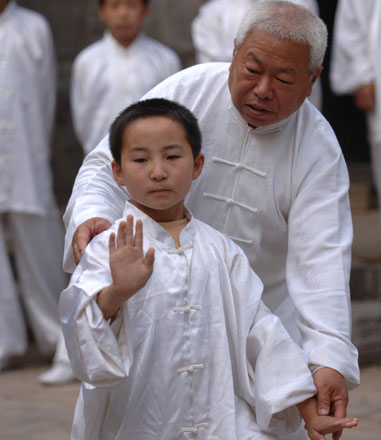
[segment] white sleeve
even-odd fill
[[[335,17],[330,71],[330,80],[333,91],[338,94],[349,94],[354,92],[363,85],[371,83],[375,77],[375,69],[369,51],[369,30],[371,15],[367,16],[367,11],[369,7],[368,1],[363,3],[356,0],[339,0]]]
[[[75,375],[81,380],[96,386],[110,386],[125,380],[128,376],[132,362],[132,353],[129,349],[129,345],[124,325],[123,313],[119,312],[115,321],[111,324],[103,318],[103,314],[96,302],[97,294],[106,287],[111,284],[112,280],[108,260],[108,233],[104,233],[99,236],[88,246],[82,259],[72,276],[69,286],[61,294],[59,305],[59,310],[62,327],[69,356]]]
[[[260,299],[263,287],[262,283],[252,270],[246,257],[242,253],[235,257],[231,267],[230,277],[234,302],[234,307],[230,307],[236,315],[236,355],[232,361],[233,365],[237,372],[237,394],[242,398],[255,410],[257,423],[262,430],[274,434],[284,434],[294,432],[299,428],[301,421],[299,413],[295,405],[314,395],[316,391],[305,355],[300,348],[291,338],[277,316],[273,315]]]
[[[80,224],[89,219],[95,217],[101,217],[113,223],[119,218],[122,217],[124,204],[128,196],[126,189],[119,186],[115,181],[112,174],[111,165],[112,158],[108,142],[108,136],[106,136],[95,149],[86,156],[84,162],[79,171],[74,184],[73,190],[63,217],[66,230],[64,254],[64,269],[68,272],[72,272],[75,268],[72,250],[72,239],[75,231]]]
[[[340,372],[346,380],[349,388],[359,384],[358,353],[351,341],[351,305],[349,291],[349,281],[351,262],[352,224],[348,195],[349,179],[344,159],[339,149],[326,148],[322,141],[320,146],[321,154],[313,159],[307,147],[299,157],[300,163],[293,170],[293,194],[288,220],[289,233],[286,272],[288,290],[297,312],[296,323],[301,333],[303,350],[307,353],[310,364],[330,367]]]

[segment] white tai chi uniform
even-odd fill
[[[264,284],[264,301],[274,313],[280,317],[292,336],[299,342],[309,358],[309,366],[320,365],[330,367],[342,373],[350,387],[360,382],[356,348],[350,343],[351,327],[351,308],[349,292],[349,279],[351,259],[352,226],[348,195],[349,180],[344,158],[332,129],[320,112],[307,99],[298,110],[286,119],[275,124],[254,129],[248,126],[232,103],[228,85],[229,63],[208,63],[195,66],[171,76],[143,98],[161,97],[174,100],[188,107],[198,118],[203,137],[203,150],[206,160],[202,174],[193,184],[187,203],[194,215],[232,238],[243,248],[252,266]],[[82,222],[92,217],[102,217],[112,222],[121,217],[126,193],[113,179],[108,139],[106,138],[87,156],[77,178],[64,218],[67,232],[65,240],[65,264],[67,269],[74,268],[71,244],[73,233]]]
[[[73,65],[71,84],[71,105],[74,128],[85,154],[92,150],[107,133],[110,125],[118,114],[126,107],[139,99],[153,87],[172,74],[180,70],[181,66],[179,58],[173,50],[142,33],[126,48],[119,44],[113,37],[110,32],[106,32],[103,38],[83,50],[76,58]]]
[[[375,87],[375,111],[367,113],[369,140],[371,151],[371,158],[373,177],[378,195],[379,205],[381,210],[381,2],[377,0],[364,0],[360,2],[355,0],[340,0],[336,11],[330,73],[331,85],[334,92],[338,94],[352,94],[362,86],[373,83]]]
[[[261,301],[262,283],[252,270],[244,253],[234,242],[204,223],[192,218],[180,234],[181,247],[176,249],[172,237],[155,221],[127,201],[122,218],[111,228],[94,239],[89,245],[60,300],[60,314],[69,353],[75,373],[84,381],[76,408],[72,433],[72,440],[163,439],[260,440],[281,438],[299,427],[301,419],[294,405],[312,396],[316,391],[304,354],[289,336],[278,318],[270,313]],[[124,304],[111,326],[96,303],[96,295],[112,282],[109,261],[109,235],[128,214],[144,222],[144,252],[150,247],[155,247],[154,271],[147,284]]]
[[[200,7],[198,14],[193,21],[191,27],[192,38],[196,53],[196,61],[200,63],[219,61],[231,62],[234,46],[234,41],[240,24],[245,14],[250,7],[258,2],[258,0],[209,0]],[[320,78],[313,87],[311,96],[309,98],[314,105],[320,109],[322,106],[322,92]],[[290,0],[294,3],[305,7],[315,14],[319,16],[319,8],[316,0]]]
[[[46,355],[53,354],[60,327],[57,308],[59,294],[66,284],[66,279],[62,269],[63,239],[61,223],[53,195],[50,162],[50,139],[55,108],[56,76],[53,42],[48,23],[40,14],[21,7],[12,0],[0,15],[0,335],[0,361],[5,361],[12,355],[22,354],[26,350],[27,342],[26,329],[7,250],[4,226],[8,225],[19,280],[23,306],[39,350]]]

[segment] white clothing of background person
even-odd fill
[[[142,33],[127,47],[122,46],[107,30],[103,38],[83,50],[75,59],[72,70],[71,89],[71,98],[72,118],[76,134],[83,148],[85,154],[92,150],[107,133],[110,125],[117,115],[126,107],[139,99],[147,92],[167,77],[180,70],[181,66],[180,61],[176,53],[168,47]]]
[[[142,439],[152,438],[167,440],[195,437],[202,439],[259,440],[281,438],[299,427],[301,419],[295,405],[314,395],[316,390],[303,353],[286,332],[279,319],[270,313],[261,300],[263,285],[252,269],[242,249],[218,231],[187,214],[190,221],[180,233],[180,247],[176,249],[173,239],[162,226],[130,203],[126,202],[123,215],[110,229],[94,238],[86,248],[84,255],[72,276],[69,286],[62,294],[60,300],[60,316],[74,372],[83,381],[74,416],[71,440]],[[152,246],[155,250],[154,272],[146,285],[124,303],[111,325],[96,302],[97,294],[112,282],[109,260],[109,237],[128,214],[143,221],[144,233],[144,253]]]
[[[63,236],[61,223],[54,198],[50,165],[50,145],[56,97],[56,67],[52,36],[47,21],[38,13],[21,7],[14,1],[10,1],[0,15],[0,335],[0,364],[6,365],[12,356],[24,354],[28,343],[24,312],[39,351],[45,356],[50,356],[54,351],[60,329],[58,314],[58,300],[60,292],[66,285],[66,278],[62,269]],[[18,296],[14,276],[8,255],[7,236],[12,245],[20,288],[22,307]]]
[[[368,125],[368,136],[371,149],[371,162],[374,182],[378,196],[378,204],[381,211],[381,2],[377,0],[364,0],[360,2],[349,0],[340,0],[337,7],[335,18],[330,73],[331,86],[333,91],[338,94],[354,94],[364,86],[373,86],[371,101],[374,103],[374,110],[366,110]]]
[[[200,63],[220,61],[221,62],[231,62],[234,46],[234,39],[240,24],[247,10],[260,0],[209,0],[200,7],[197,15],[192,22],[191,29],[192,38],[196,53],[196,61]],[[319,78],[313,87],[311,96],[309,98],[318,109],[322,109],[322,97],[321,82]],[[315,14],[319,16],[319,8],[316,0],[290,0],[294,3],[305,7]]]
[[[186,203],[196,217],[229,236],[240,245],[248,257],[251,265],[264,284],[263,300],[273,313],[279,316],[290,333],[308,355],[310,366],[327,366],[341,372],[350,387],[358,383],[359,377],[356,348],[351,344],[351,309],[349,293],[349,278],[351,258],[352,227],[348,196],[348,174],[342,153],[332,129],[318,110],[307,99],[296,112],[278,123],[253,129],[244,121],[232,102],[228,87],[229,63],[207,63],[194,66],[172,76],[149,92],[144,98],[163,97],[180,103],[190,109],[198,119],[203,138],[203,151],[206,161],[202,175],[194,182]],[[90,217],[101,217],[113,222],[122,216],[126,192],[115,183],[111,170],[111,156],[107,137],[86,157],[77,177],[64,217],[67,232],[65,240],[65,270],[73,270],[72,237],[77,227]]]

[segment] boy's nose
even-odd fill
[[[167,173],[162,163],[154,163],[152,167],[151,174],[151,179],[159,181],[164,179],[167,177]]]

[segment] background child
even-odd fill
[[[94,43],[82,51],[75,60],[72,71],[71,90],[71,99],[72,115],[75,131],[82,145],[85,155],[94,148],[107,132],[110,125],[118,113],[128,105],[137,100],[157,84],[170,75],[180,70],[180,61],[174,51],[155,40],[145,35],[141,30],[149,9],[149,0],[99,0],[99,17],[107,27],[103,39]]]
[[[357,419],[317,416],[313,380],[302,353],[286,332],[278,318],[270,313],[261,302],[262,284],[251,268],[245,254],[233,241],[209,226],[193,218],[184,206],[184,199],[193,182],[201,173],[205,157],[200,153],[201,137],[196,120],[188,110],[176,103],[161,98],[137,102],[121,113],[110,129],[110,143],[113,156],[112,168],[115,180],[127,189],[129,196],[122,219],[90,242],[60,301],[60,313],[67,345],[74,371],[83,382],[75,413],[72,439],[134,439],[159,438],[169,440],[190,437],[228,439],[278,439],[298,428],[301,420],[296,405],[304,417],[311,439],[324,439],[324,434],[357,425]]]

